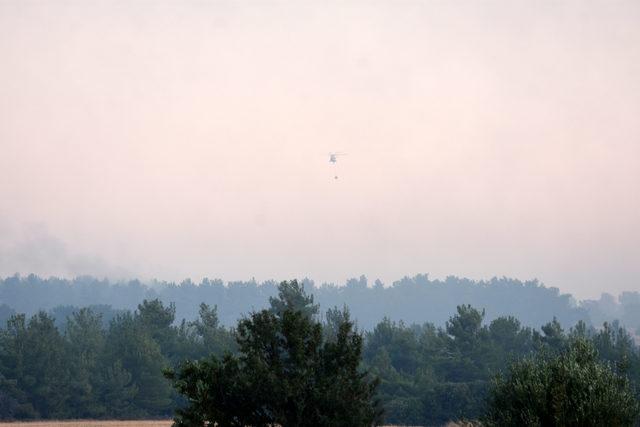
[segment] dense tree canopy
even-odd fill
[[[538,327],[555,316],[565,329],[582,320],[588,324],[599,325],[606,321],[625,318],[637,323],[624,323],[634,330],[640,326],[640,317],[623,313],[612,317],[613,309],[601,310],[605,306],[591,301],[588,310],[579,305],[570,295],[560,293],[557,288],[547,287],[534,280],[525,282],[507,278],[495,278],[488,281],[476,281],[449,276],[444,280],[432,280],[426,274],[401,279],[385,287],[378,281],[370,283],[365,276],[348,280],[344,286],[325,284],[318,286],[306,279],[299,282],[314,298],[314,303],[324,312],[333,307],[347,306],[361,330],[371,330],[384,317],[410,324],[432,323],[442,327],[458,305],[468,304],[483,308],[489,321],[502,316],[515,316],[525,326]],[[115,315],[103,306],[110,306],[115,310],[135,310],[141,301],[158,299],[166,306],[174,302],[176,318],[194,322],[199,316],[198,305],[202,302],[218,307],[217,313],[220,323],[228,327],[234,326],[241,317],[251,311],[270,308],[270,298],[278,298],[278,285],[273,280],[259,283],[255,281],[223,283],[219,280],[204,279],[198,285],[187,279],[180,284],[161,282],[142,283],[136,280],[115,283],[90,277],[79,277],[72,280],[53,278],[45,279],[32,275],[24,277],[14,276],[0,279],[0,304],[0,322],[4,322],[15,311],[31,316],[41,310],[50,311],[56,310],[56,321],[61,322],[77,307],[95,306],[95,311],[101,312],[106,323]],[[634,309],[634,299],[630,293],[623,300],[630,311]]]
[[[267,426],[276,424],[290,426],[370,426],[380,421],[381,410],[376,406],[375,395],[376,381],[370,378],[367,372],[361,370],[362,336],[353,330],[353,323],[344,315],[334,340],[323,340],[322,325],[312,318],[318,308],[313,305],[313,299],[305,294],[302,286],[294,281],[282,283],[279,288],[279,298],[271,300],[272,309],[252,313],[238,324],[237,336],[239,356],[227,355],[221,359],[214,356],[201,362],[187,362],[176,372],[166,372],[179,392],[185,395],[189,403],[187,407],[178,410],[176,425],[183,426],[214,424],[222,426]]]
[[[136,418],[170,416],[178,400],[170,385],[163,377],[162,370],[188,358],[201,358],[211,353],[218,354],[232,348],[232,332],[217,325],[215,310],[203,304],[201,308],[202,317],[191,324],[184,322],[179,326],[174,325],[174,307],[165,307],[159,300],[144,301],[140,304],[135,312],[119,313],[105,326],[100,314],[86,307],[71,313],[65,321],[63,330],[59,330],[53,317],[44,312],[40,312],[28,319],[22,314],[10,317],[4,329],[0,330],[0,419],[45,418]]]
[[[583,338],[570,339],[569,345],[558,355],[549,357],[546,353],[533,358],[526,358],[513,364],[507,377],[499,376],[493,386],[490,394],[489,407],[486,419],[487,425],[504,426],[573,426],[577,427],[602,426],[631,426],[635,424],[639,410],[638,403],[631,389],[628,379],[613,369],[610,365],[599,360],[594,345]]]
[[[245,406],[256,402],[234,399],[234,393],[246,394],[247,387],[264,390],[271,387],[269,381],[257,385],[258,377],[244,375],[248,369],[266,369],[268,356],[277,361],[275,349],[300,355],[297,359],[281,360],[275,366],[292,373],[282,396],[293,396],[293,389],[304,397],[305,383],[295,374],[311,368],[297,363],[309,355],[314,372],[323,372],[317,379],[321,388],[338,397],[340,381],[321,383],[321,377],[338,375],[330,360],[354,359],[361,347],[362,364],[341,362],[347,369],[338,374],[352,379],[366,370],[381,379],[376,397],[381,401],[387,423],[418,425],[436,425],[459,419],[479,419],[487,408],[485,402],[493,378],[516,360],[529,360],[537,355],[557,356],[566,352],[572,341],[578,339],[588,340],[598,352],[596,357],[630,380],[633,391],[640,382],[640,355],[632,336],[619,322],[605,322],[598,330],[584,321],[569,327],[551,316],[534,329],[512,316],[489,317],[488,312],[466,304],[457,306],[442,323],[406,323],[378,314],[380,320],[360,335],[356,332],[348,309],[335,307],[321,313],[317,299],[305,294],[309,284],[288,282],[286,286],[265,297],[260,309],[248,315],[233,329],[224,326],[219,317],[219,307],[193,300],[197,318],[176,320],[177,306],[158,299],[141,299],[134,310],[116,310],[103,304],[81,308],[65,306],[53,311],[27,315],[6,309],[0,311],[8,316],[0,331],[0,419],[56,418],[144,418],[170,417],[176,407],[185,407],[185,399],[162,374],[163,368],[175,369],[177,379],[220,377],[232,380],[209,392]],[[272,331],[286,331],[288,340],[271,342]],[[234,298],[253,287],[233,286]],[[361,296],[368,292],[360,281],[356,287]],[[335,403],[312,400],[324,408]],[[284,315],[290,311],[304,313],[300,316]],[[258,350],[269,343],[271,352]],[[194,391],[181,390],[186,396]],[[287,409],[278,409],[288,417]]]

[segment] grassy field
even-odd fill
[[[116,421],[78,420],[72,421],[54,421],[20,422],[0,422],[0,427],[16,427],[20,426],[29,427],[139,427],[169,427],[173,424],[171,420],[157,420],[153,421],[149,420],[128,421],[124,420]],[[458,424],[450,423],[443,427],[473,427],[473,424]],[[387,427],[403,427],[401,426],[384,426]]]
[[[16,427],[20,426],[29,427],[139,427],[169,427],[173,424],[171,420],[149,420],[127,421],[123,420],[117,421],[77,420],[72,421],[48,421],[26,422],[0,422],[0,427]],[[445,427],[459,427],[473,426],[470,424],[459,424],[449,423]],[[385,426],[388,427],[401,427],[399,426]]]
[[[19,426],[30,427],[139,427],[169,427],[173,424],[171,420],[157,420],[153,421],[149,420],[128,421],[124,420],[116,421],[78,420],[72,421],[48,421],[26,422],[0,422],[0,427],[15,427]],[[466,425],[449,423],[444,427],[457,427],[459,426],[466,427]],[[402,427],[400,426],[384,426],[387,427]]]
[[[20,426],[29,427],[139,427],[169,427],[173,424],[171,420],[133,420],[129,421],[123,420],[100,421],[96,420],[75,420],[73,421],[42,421],[20,422],[0,422],[0,427],[16,427]],[[469,423],[454,423],[450,422],[443,427],[473,427],[477,424]],[[384,426],[387,427],[401,427],[399,426]]]
[[[172,425],[172,420],[147,420],[127,421],[123,420],[117,421],[76,420],[72,421],[49,421],[27,422],[16,422],[4,423],[0,422],[0,427],[16,427],[20,426],[31,427],[135,427],[139,426],[144,427],[168,427]]]
[[[169,427],[173,424],[171,420],[146,421],[142,420],[134,421],[127,421],[123,420],[119,421],[107,421],[85,420],[78,420],[74,421],[52,421],[30,422],[0,422],[0,427],[15,427],[19,426],[30,427],[139,427]],[[458,424],[450,423],[443,427],[474,427],[473,424]],[[389,425],[383,427],[408,427],[406,426],[395,426]]]

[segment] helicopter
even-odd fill
[[[332,152],[330,153],[329,154],[329,162],[336,166],[337,163],[337,157],[346,155],[346,153],[340,152]],[[334,177],[334,179],[338,180],[338,176],[337,173]]]
[[[334,163],[334,165],[337,161],[337,157],[346,155],[346,153],[338,152],[333,152],[329,153],[329,162]]]

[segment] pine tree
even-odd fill
[[[301,287],[294,281],[280,284],[280,297],[271,301],[272,309],[255,312],[238,323],[237,334],[239,356],[226,355],[222,360],[214,356],[199,362],[186,362],[177,372],[169,371],[165,375],[173,380],[175,388],[188,399],[190,405],[177,411],[176,426],[192,426],[207,423],[222,426],[264,426],[276,424],[290,426],[336,426],[355,427],[375,425],[381,421],[381,411],[375,399],[377,381],[371,379],[369,374],[361,369],[362,336],[355,331],[347,315],[339,325],[335,339],[324,341],[321,324],[313,319],[317,308]]]

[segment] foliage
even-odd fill
[[[319,308],[318,304],[314,304],[314,299],[313,295],[305,293],[304,284],[300,283],[296,280],[282,282],[278,287],[278,297],[269,297],[270,311],[281,318],[286,311],[295,312],[300,312],[304,316],[310,318],[317,315]]]
[[[225,426],[264,426],[276,424],[290,426],[367,426],[379,422],[380,414],[374,399],[377,382],[369,379],[368,373],[360,370],[362,336],[353,330],[353,325],[347,318],[339,326],[335,340],[323,341],[322,326],[311,318],[316,310],[303,288],[294,281],[280,284],[279,298],[271,300],[272,309],[252,313],[238,324],[237,337],[239,356],[226,355],[222,360],[214,356],[201,362],[188,362],[177,371],[167,371],[167,376],[174,381],[175,388],[187,397],[189,405],[177,411],[176,426],[189,426],[207,424]]]
[[[429,322],[442,327],[459,305],[466,304],[485,309],[485,319],[490,321],[499,317],[512,315],[518,318],[522,325],[537,328],[555,316],[565,329],[581,320],[596,326],[624,315],[626,325],[634,329],[640,326],[640,316],[623,313],[618,316],[609,308],[596,318],[591,316],[602,306],[591,304],[587,311],[569,295],[560,293],[557,288],[547,287],[536,281],[523,281],[507,278],[496,278],[486,281],[477,281],[451,276],[443,280],[435,280],[424,274],[406,277],[385,286],[379,281],[372,283],[364,276],[349,280],[344,284],[316,284],[307,278],[296,283],[314,296],[314,304],[319,305],[322,313],[332,307],[349,307],[352,316],[362,330],[372,330],[383,316],[409,324]],[[190,322],[199,318],[199,306],[201,302],[216,306],[220,324],[229,327],[234,326],[240,318],[251,310],[271,309],[270,298],[278,299],[278,283],[269,280],[258,284],[255,280],[224,283],[220,280],[203,279],[199,284],[187,279],[180,283],[150,281],[145,283],[135,280],[124,282],[112,282],[85,276],[72,279],[46,278],[30,275],[0,278],[0,302],[8,305],[4,309],[0,306],[0,320],[12,310],[30,316],[41,310],[53,312],[61,329],[67,316],[80,307],[96,306],[92,310],[102,313],[106,325],[115,316],[104,307],[111,306],[113,310],[135,311],[141,301],[158,299],[166,306],[175,302],[175,317]],[[626,295],[624,308],[637,313],[632,296]]]
[[[368,335],[365,350],[365,361],[381,379],[380,394],[388,423],[423,425],[440,425],[452,420],[479,419],[486,411],[485,397],[488,393],[493,377],[515,361],[529,361],[536,356],[550,358],[567,352],[570,344],[579,339],[596,347],[599,353],[589,353],[591,358],[573,360],[578,367],[594,359],[614,368],[616,373],[625,374],[637,384],[640,380],[640,356],[628,333],[622,327],[605,324],[602,330],[596,331],[581,323],[566,333],[555,319],[542,326],[540,332],[524,327],[513,317],[498,318],[485,325],[482,312],[466,305],[459,306],[444,328],[437,328],[432,325],[408,326],[385,319]],[[625,397],[634,403],[636,397],[628,392]],[[504,391],[504,400],[510,399],[508,386]],[[627,381],[624,377],[617,377],[616,381]]]
[[[576,338],[570,342],[568,347],[560,354],[554,357],[542,356],[527,358],[513,364],[507,377],[498,376],[491,390],[486,420],[488,425],[507,426],[529,425],[534,426],[556,425],[567,426],[633,426],[638,415],[639,408],[627,378],[617,373],[607,364],[599,361],[597,353],[592,343],[583,338]]]
[[[174,366],[189,357],[201,358],[212,352],[219,353],[232,341],[233,333],[217,325],[215,308],[202,307],[202,318],[190,324],[174,325],[174,306],[164,306],[159,300],[144,301],[140,304],[135,312],[117,312],[106,326],[101,314],[89,308],[71,311],[64,322],[57,322],[48,313],[40,312],[28,319],[24,314],[14,314],[8,320],[4,329],[0,329],[0,419],[56,418],[129,418],[168,417],[180,400],[162,374],[162,368]],[[64,324],[64,330],[60,331],[57,326]]]
[[[0,315],[6,316],[5,328],[0,328],[0,419],[59,418],[167,418],[177,407],[214,408],[210,400],[233,406],[224,412],[248,414],[241,420],[222,419],[224,424],[257,423],[274,418],[275,408],[267,413],[247,410],[272,398],[279,417],[297,422],[299,414],[288,405],[300,397],[322,408],[322,413],[348,420],[367,418],[363,414],[339,404],[368,396],[367,387],[352,389],[345,398],[343,384],[357,383],[364,369],[380,379],[376,394],[389,424],[440,425],[452,420],[477,419],[486,411],[485,398],[495,375],[504,372],[515,361],[559,358],[578,339],[590,341],[597,351],[596,358],[635,385],[640,384],[640,352],[624,324],[606,321],[598,330],[587,322],[567,323],[566,313],[554,319],[551,314],[533,328],[527,325],[536,317],[496,316],[496,309],[479,310],[467,304],[454,307],[442,318],[443,302],[449,294],[449,303],[462,295],[470,295],[468,301],[477,301],[479,294],[501,299],[518,314],[519,303],[510,304],[512,299],[529,298],[527,306],[552,305],[558,296],[548,299],[548,290],[528,285],[519,288],[507,281],[496,281],[477,291],[460,281],[436,282],[420,276],[388,289],[379,284],[369,289],[365,278],[350,281],[348,288],[316,290],[315,299],[305,293],[312,287],[308,281],[259,286],[253,282],[225,286],[215,280],[149,289],[137,281],[116,286],[131,310],[117,310],[102,304],[81,309],[67,305],[50,312],[20,314],[0,304]],[[32,292],[37,303],[39,298],[53,301],[67,294],[68,281],[53,279],[42,281],[35,276],[21,279],[9,278],[0,284],[0,301],[14,301]],[[74,292],[99,295],[107,301],[119,294],[104,282],[81,278],[73,282]],[[391,304],[411,310],[422,303],[421,318],[443,319],[433,323],[404,323],[394,312],[381,310]],[[246,316],[234,330],[225,325],[224,318],[241,309],[239,303],[265,309]],[[165,302],[170,297],[189,302],[196,313],[195,318],[175,320],[180,306]],[[162,375],[164,367],[175,370],[175,379],[191,385],[180,395]],[[369,326],[359,334],[351,315],[359,321],[366,310]],[[208,395],[201,394],[202,384],[215,377],[219,388],[208,388]],[[326,400],[308,390],[312,387],[334,397]],[[328,307],[321,328],[318,304]],[[625,307],[635,307],[633,295],[626,295]],[[341,300],[359,303],[355,306],[332,304]],[[66,304],[77,304],[80,299],[71,296]],[[276,375],[287,376],[284,382],[275,381]],[[218,420],[220,412],[205,415]],[[367,376],[359,384],[372,384]],[[460,296],[450,290],[460,286]],[[267,376],[253,375],[259,370]]]

